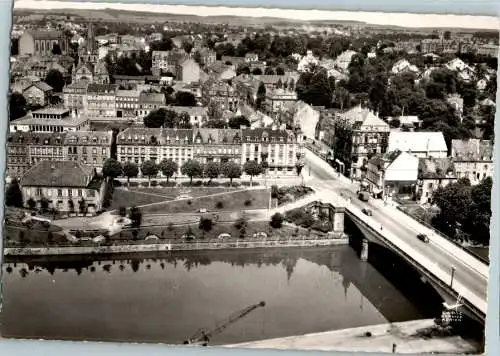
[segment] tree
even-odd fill
[[[104,176],[112,179],[112,180],[121,175],[123,171],[121,164],[116,160],[112,158],[109,158],[104,161],[102,172]]]
[[[282,214],[278,213],[276,213],[272,215],[270,223],[271,227],[276,228],[281,228],[283,223],[284,218],[283,218]]]
[[[260,82],[257,92],[256,101],[256,107],[257,109],[261,109],[263,106],[265,99],[266,94],[266,90],[265,86],[263,82]]]
[[[233,129],[240,129],[242,125],[248,128],[250,127],[250,123],[248,119],[244,116],[240,115],[241,116],[236,116],[231,118],[228,123],[228,126]]]
[[[201,230],[208,232],[212,229],[213,225],[213,221],[210,218],[200,217],[198,228]]]
[[[471,188],[471,194],[472,202],[469,213],[469,217],[466,221],[465,229],[469,232],[471,238],[477,243],[488,245],[490,240],[490,221],[492,213],[491,210],[491,194],[493,181],[491,177],[487,177],[478,184]]]
[[[277,67],[276,70],[276,75],[280,75],[281,76],[285,74],[284,69],[281,67]]]
[[[176,93],[176,106],[187,106],[189,107],[196,106],[196,99],[193,93],[184,91],[180,91]]]
[[[126,162],[123,166],[123,173],[127,178],[127,184],[129,187],[129,182],[130,178],[137,177],[139,172],[139,170],[136,164],[132,162]]]
[[[86,214],[87,210],[87,206],[85,201],[83,197],[79,200],[78,205],[79,203],[79,212],[82,214]]]
[[[53,44],[52,53],[54,55],[61,55],[62,53],[61,49],[59,45],[60,44],[55,43]]]
[[[165,109],[161,108],[161,109],[151,111],[144,119],[144,125],[149,128],[159,128],[163,126],[165,122]]]
[[[263,169],[261,165],[254,160],[246,161],[243,168],[246,174],[250,175],[250,186],[252,186],[253,175],[254,176],[256,176],[262,173]]]
[[[190,159],[182,165],[181,169],[181,173],[184,175],[188,176],[190,179],[190,184],[192,184],[192,181],[194,177],[200,177],[203,173],[203,168],[199,162],[195,160]]]
[[[186,112],[182,112],[181,114],[177,116],[177,127],[183,129],[191,129],[192,127],[191,123],[191,119],[188,113]]]
[[[208,104],[207,109],[207,115],[208,121],[217,121],[221,120],[222,116],[222,110],[220,104],[214,101],[212,101]]]
[[[194,47],[192,42],[190,41],[183,41],[182,43],[182,47],[186,53],[190,54],[193,48]]]
[[[36,207],[36,201],[32,198],[30,197],[27,202],[28,207],[30,210],[34,210]]]
[[[138,207],[132,206],[130,209],[129,214],[129,218],[131,221],[131,223],[132,227],[136,228],[140,226],[142,222],[142,212]]]
[[[27,104],[26,100],[22,94],[15,92],[10,94],[9,103],[9,120],[13,120],[17,119],[26,115],[26,108]]]
[[[6,191],[5,196],[5,202],[7,206],[11,206],[21,208],[23,207],[23,199],[22,192],[19,185],[18,181],[15,177],[10,183]]]
[[[222,167],[222,174],[226,177],[230,179],[230,186],[232,186],[232,180],[236,178],[240,178],[242,173],[240,165],[234,162],[226,162]]]
[[[150,160],[146,161],[142,164],[141,169],[142,174],[148,176],[148,181],[150,185],[151,176],[155,176],[157,175],[159,171],[159,167],[154,160]]]
[[[46,212],[48,210],[49,204],[49,200],[47,198],[43,197],[42,197],[40,201],[40,207],[42,212]]]
[[[216,162],[208,162],[204,167],[204,176],[205,174],[209,178],[208,185],[211,183],[212,179],[215,179],[219,177],[220,173],[220,164]]]
[[[160,162],[159,167],[160,170],[164,176],[166,176],[168,182],[171,177],[178,171],[178,164],[174,161],[171,159],[165,159]]]
[[[265,70],[264,74],[265,73],[267,75],[273,75],[275,74],[275,70],[274,72],[273,68],[270,67],[266,67]]]
[[[262,70],[259,68],[255,68],[252,72],[253,75],[262,75]]]
[[[51,69],[47,74],[45,80],[46,83],[54,89],[54,92],[61,92],[65,84],[65,82],[64,78],[62,74],[59,70],[55,69]]]
[[[122,206],[120,206],[119,209],[119,214],[121,217],[125,217],[127,215],[127,211],[126,207]]]

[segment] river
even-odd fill
[[[200,328],[210,330],[233,313],[262,300],[267,304],[233,324],[211,340],[212,345],[241,342],[354,327],[396,321],[403,321],[427,317],[426,312],[406,297],[370,264],[361,262],[352,248],[348,246],[332,247],[205,251],[106,257],[89,256],[85,257],[66,256],[25,260],[6,260],[3,269],[3,304],[1,332],[4,337],[81,340],[181,343]]]

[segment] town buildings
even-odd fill
[[[275,90],[266,91],[264,105],[266,114],[270,116],[275,116],[284,109],[286,104],[292,102],[292,103],[297,101],[297,95],[295,91],[291,91],[282,89],[273,89]]]
[[[433,193],[438,189],[456,181],[457,180],[453,158],[443,157],[445,158],[419,158],[418,175],[416,190],[416,201],[422,204],[428,204],[432,202]]]
[[[19,55],[32,55],[36,56],[41,55],[52,55],[56,45],[58,46],[61,53],[64,54],[68,51],[68,40],[62,32],[58,31],[45,31],[41,30],[37,31],[29,30],[23,33],[19,40]]]
[[[100,84],[92,83],[88,85],[86,98],[87,104],[87,112],[88,116],[93,117],[116,117],[116,94],[117,88],[116,84]]]
[[[141,92],[138,90],[117,90],[116,95],[116,114],[117,118],[125,118],[129,117],[131,118],[137,116],[139,112],[139,101]]]
[[[452,140],[451,145],[451,157],[453,161],[457,178],[467,178],[473,186],[477,184],[487,177],[493,177],[493,146],[492,142],[488,140],[472,139],[466,140]]]
[[[302,136],[294,132],[270,128],[246,129],[217,129],[197,128],[193,129],[133,128],[128,128],[117,135],[117,157],[120,162],[132,162],[141,165],[144,161],[153,160],[158,163],[165,159],[172,159],[178,164],[179,168],[177,175],[181,174],[180,167],[190,159],[195,159],[201,163],[218,162],[222,163],[232,161],[243,165],[246,161],[255,160],[260,163],[264,160],[268,162],[268,172],[276,175],[293,174],[297,161],[303,155]]]
[[[418,174],[419,159],[413,155],[406,152],[396,151],[394,152],[389,152],[383,155],[377,156],[372,158],[368,161],[365,180],[369,185],[369,189],[374,196],[386,198],[395,194],[401,194],[412,195],[417,182]]]
[[[428,157],[437,158],[446,158],[448,155],[448,149],[442,132],[426,132],[422,131],[414,132],[406,132],[394,131],[389,134],[387,151],[390,152],[398,151],[410,153],[419,158],[424,158]]]
[[[70,112],[76,116],[83,113],[87,112],[87,89],[89,82],[85,80],[81,81],[77,81],[67,85],[63,89],[63,97],[64,107],[70,110]]]
[[[147,92],[141,92],[139,96],[138,103],[139,103],[138,116],[143,117],[147,116],[151,111],[156,110],[165,105],[166,101],[165,97],[163,93]]]
[[[178,62],[175,68],[175,72],[174,72],[176,80],[188,83],[198,82],[200,79],[201,70],[198,64],[191,58],[187,58],[179,63]]]
[[[207,107],[210,102],[214,102],[221,106],[221,110],[233,110],[236,108],[239,101],[239,97],[237,91],[231,86],[227,83],[222,81],[216,81],[210,80],[205,83],[202,87],[202,96],[204,100],[204,103]]]
[[[21,180],[20,185],[22,189],[24,206],[31,206],[30,201],[34,202],[36,206],[43,209],[45,200],[46,207],[50,210],[54,209],[60,212],[76,212],[78,211],[92,214],[102,210],[102,205],[105,189],[105,183],[103,178],[98,176],[92,167],[78,162],[70,161],[42,161],[27,171]]]
[[[7,168],[6,172],[8,176],[20,178],[27,170],[39,162],[47,160],[68,160],[75,161],[92,166],[98,173],[102,171],[103,164],[106,159],[111,157],[112,139],[112,131],[84,131],[62,132],[49,133],[45,132],[25,132],[17,131],[9,134],[7,140],[7,149],[8,153]]]
[[[78,117],[70,114],[70,110],[56,107],[46,107],[32,112],[21,118],[11,121],[9,125],[10,132],[22,131],[23,132],[62,132],[84,130],[88,128],[90,123],[88,118],[84,116]]]
[[[168,108],[179,114],[188,113],[190,120],[190,124],[194,127],[202,127],[208,118],[208,111],[207,107],[196,106],[192,107],[177,106],[173,106]]]
[[[45,106],[49,104],[53,93],[53,88],[44,82],[40,81],[37,81],[26,87],[22,92],[23,95],[26,100],[27,104],[34,106]]]

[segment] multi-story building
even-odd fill
[[[116,95],[116,114],[117,118],[132,117],[136,117],[138,114],[139,106],[140,90],[117,90]]]
[[[68,133],[64,136],[63,142],[65,151],[65,160],[69,160],[76,161],[95,168],[97,172],[101,172],[105,160],[111,157],[111,151],[113,132],[111,131],[78,131],[74,132]]]
[[[202,127],[204,123],[205,123],[207,119],[208,111],[207,107],[193,106],[195,107],[173,106],[169,108],[179,114],[187,113],[189,116],[191,125],[194,127]]]
[[[63,55],[68,51],[68,40],[62,31],[36,31],[28,30],[23,33],[19,40],[19,55],[51,55],[55,45],[58,45]]]
[[[431,203],[434,192],[441,187],[444,187],[450,183],[456,182],[457,178],[453,158],[419,158],[418,177],[416,188],[416,200],[421,204],[426,204]]]
[[[84,130],[88,129],[89,125],[89,118],[81,116],[83,117],[70,116],[70,110],[54,107],[46,107],[28,114],[21,118],[14,120],[9,123],[10,132],[14,132],[18,131],[25,132],[62,132]]]
[[[241,130],[237,129],[215,129],[199,128],[193,130],[193,141],[194,149],[193,157],[201,163],[213,162],[226,163],[230,161],[232,162],[241,163],[241,151],[242,147],[241,134]]]
[[[442,132],[426,132],[422,131],[414,132],[404,132],[392,131],[389,135],[387,152],[392,152],[396,151],[407,152],[419,158],[433,157],[434,158],[445,158],[448,154],[448,149]]]
[[[25,99],[26,99],[26,103],[33,106],[37,105],[41,106],[45,106],[49,104],[50,99],[53,93],[53,88],[46,83],[41,81],[37,81],[39,82],[35,82],[24,89],[22,93]]]
[[[275,116],[283,110],[287,104],[291,102],[293,103],[297,101],[297,95],[295,91],[290,91],[282,89],[275,89],[265,93],[265,110],[268,116]]]
[[[152,68],[157,69],[164,73],[170,72],[174,74],[176,72],[176,68],[177,64],[184,60],[187,55],[183,50],[174,50],[170,51],[153,51],[152,56]]]
[[[211,66],[216,60],[216,52],[208,48],[204,48],[199,51],[200,57],[200,63],[206,66]]]
[[[483,44],[477,48],[477,54],[481,55],[490,56],[496,58],[498,58],[499,50],[499,45],[491,44]]]
[[[64,107],[70,110],[71,113],[77,116],[87,111],[87,89],[89,82],[85,80],[83,81],[74,82],[64,87],[63,89]]]
[[[390,129],[389,125],[370,110],[359,106],[338,115],[335,124],[347,128],[347,132],[351,132],[352,134],[349,144],[344,147],[350,147],[349,152],[345,151],[334,150],[335,161],[340,171],[345,172],[349,170],[350,177],[354,179],[362,179],[369,159],[375,155],[385,153],[387,149],[388,140]],[[335,134],[337,137],[337,128]]]
[[[48,203],[48,209],[55,209],[60,212],[83,212],[92,214],[102,210],[102,202],[104,197],[105,187],[105,182],[103,178],[98,176],[92,167],[78,162],[66,161],[42,161],[29,170],[23,177],[20,184],[23,194],[24,206],[30,206],[29,201],[33,199],[38,207],[42,207],[42,200],[45,199]]]
[[[179,175],[181,166],[190,159],[193,159],[193,130],[189,129],[138,128],[129,128],[118,134],[116,143],[117,145],[117,159],[121,162],[133,162],[139,166],[146,161],[152,160],[158,163],[165,159],[171,159],[177,163],[179,168]]]
[[[114,84],[100,84],[90,83],[87,88],[87,112],[90,117],[116,117],[116,96],[117,86]]]
[[[478,184],[484,179],[488,177],[493,177],[493,145],[491,141],[487,140],[470,139],[468,140],[452,140],[451,147],[451,156],[453,160],[457,178],[468,178],[472,185]]]
[[[202,95],[205,101],[206,106],[211,102],[218,103],[223,110],[233,110],[236,108],[239,101],[239,96],[236,90],[228,84],[224,82],[220,81],[207,81],[202,88]]]
[[[91,82],[93,82],[94,73],[94,69],[92,64],[83,62],[73,71],[72,75],[73,77],[72,81],[75,82],[79,81],[84,80]]]
[[[241,160],[242,164],[250,160],[254,160],[261,164],[263,160],[267,162],[267,172],[273,175],[289,175],[296,174],[296,165],[303,155],[302,141],[302,137],[299,133],[283,130],[259,128],[253,129],[242,129],[242,139]]]
[[[10,133],[7,138],[7,161],[6,176],[20,178],[26,171],[32,167],[29,156],[29,148],[28,146],[29,138],[25,138],[26,134],[22,133]]]
[[[185,60],[178,62],[175,68],[175,77],[177,81],[181,81],[187,83],[197,82],[200,80],[200,76],[201,70],[198,64],[194,60],[190,58],[186,58]]]
[[[139,107],[138,112],[138,116],[143,117],[148,115],[152,111],[158,109],[166,104],[166,99],[164,93],[146,92],[141,92],[139,96],[139,102],[138,100]]]

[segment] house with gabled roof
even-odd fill
[[[418,176],[416,188],[416,200],[421,204],[427,204],[431,203],[433,194],[436,190],[449,184],[457,181],[457,178],[454,161],[451,157],[438,158],[428,157],[426,158],[419,158]]]
[[[27,104],[35,106],[36,105],[44,106],[48,105],[53,94],[53,88],[45,82],[41,81],[37,81],[28,86],[23,90],[22,94],[26,100]]]
[[[445,158],[448,154],[448,148],[442,132],[419,131],[417,132],[390,132],[389,137],[387,150],[390,152],[397,150],[410,153],[420,158],[430,157],[437,158]]]
[[[472,139],[462,140],[455,139],[451,143],[451,156],[453,159],[457,177],[458,179],[463,178],[468,178],[473,186],[480,183],[484,179],[488,177],[493,177],[493,170],[494,166],[493,159],[493,143],[489,140]]]
[[[44,200],[47,201],[49,209],[55,209],[60,212],[80,212],[93,214],[102,210],[102,206],[105,190],[105,181],[102,177],[98,176],[95,170],[91,166],[82,164],[75,161],[42,161],[25,173],[20,183],[23,195],[23,202],[24,206],[29,206],[28,201],[33,200],[38,207],[42,207]]]

